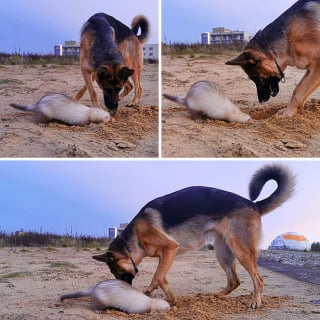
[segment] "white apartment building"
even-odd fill
[[[143,59],[149,61],[147,60],[151,60],[158,61],[159,57],[159,45],[157,44],[144,44],[142,45],[143,55]]]
[[[66,41],[65,40],[64,45],[59,44],[54,46],[54,55],[59,56],[79,56],[80,54],[80,42],[79,42],[71,40],[70,41]],[[143,59],[147,61],[149,60],[158,61],[159,57],[159,45],[157,44],[144,44],[142,45],[143,55]]]
[[[201,43],[204,44],[229,44],[233,42],[246,42],[250,41],[251,37],[251,33],[244,31],[234,31],[220,27],[218,28],[213,28],[211,32],[206,32],[201,34]]]

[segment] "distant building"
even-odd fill
[[[143,59],[146,60],[151,60],[158,61],[159,53],[159,45],[157,44],[144,44],[142,45],[143,53]]]
[[[71,40],[70,41],[66,41],[65,40],[64,45],[59,44],[54,46],[54,55],[59,56],[79,56],[80,54],[80,42],[79,42]],[[159,45],[157,44],[144,44],[142,45],[143,55],[143,59],[146,60],[153,60],[157,61],[159,56]]]
[[[120,223],[120,226],[118,227],[110,227],[109,230],[109,238],[111,239],[115,239],[116,237],[121,235],[121,234],[128,224],[129,223]]]
[[[251,37],[251,33],[244,31],[232,31],[228,29],[222,28],[224,27],[221,27],[217,28],[213,28],[211,32],[206,32],[201,34],[201,43],[204,44],[229,44],[235,42],[246,42],[250,41]]]
[[[80,54],[80,42],[79,42],[71,40],[69,41],[65,41],[64,45],[55,45],[54,48],[54,55],[59,56],[79,56]]]

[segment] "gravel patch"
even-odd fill
[[[258,260],[258,265],[262,267],[267,268],[273,271],[282,273],[289,277],[293,278],[297,280],[308,282],[314,284],[320,285],[320,253],[302,252],[293,251],[271,250],[267,250],[265,251],[261,251],[260,256]]]

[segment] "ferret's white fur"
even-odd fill
[[[232,103],[221,91],[216,83],[211,81],[206,81],[202,80],[197,82],[192,85],[187,94],[185,98],[182,97],[165,94],[163,96],[168,99],[175,102],[186,106],[192,115],[196,113],[202,113],[208,116],[209,118],[219,120],[223,120],[231,122],[240,122],[244,123],[252,121],[252,118],[247,114],[241,111],[239,107]]]
[[[91,296],[93,309],[98,313],[103,311],[107,308],[114,308],[129,313],[145,313],[155,311],[167,311],[171,308],[167,301],[161,299],[151,298],[135,289],[124,281],[113,279],[115,280],[108,280],[99,282],[98,284],[92,287],[71,293],[62,295],[59,299],[62,301],[66,299],[83,297],[87,296]]]
[[[99,123],[107,123],[110,119],[110,114],[101,108],[92,107],[88,107],[80,103],[74,101],[65,95],[60,93],[50,93],[45,95],[36,103],[29,105],[22,105],[13,103],[9,105],[22,111],[33,111],[36,115],[36,121],[39,125],[44,124],[52,120],[58,120],[71,125],[77,125],[81,126],[86,125],[92,122]]]

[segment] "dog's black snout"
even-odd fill
[[[109,99],[111,98],[108,96],[104,96],[104,102],[106,107],[111,111],[116,111],[118,107],[118,101],[113,99]]]
[[[269,83],[270,85],[271,96],[274,97],[279,93],[279,82],[280,80],[278,78],[274,77],[272,78],[271,78]]]
[[[275,97],[279,92],[279,83],[280,79],[276,77],[271,77],[264,79],[258,77],[260,76],[255,76],[250,78],[256,85],[258,98],[259,102],[262,103],[268,101],[270,98],[270,96]]]
[[[126,273],[122,275],[120,280],[124,281],[131,285],[132,285],[132,280],[133,282],[134,277],[133,275],[129,273]]]

